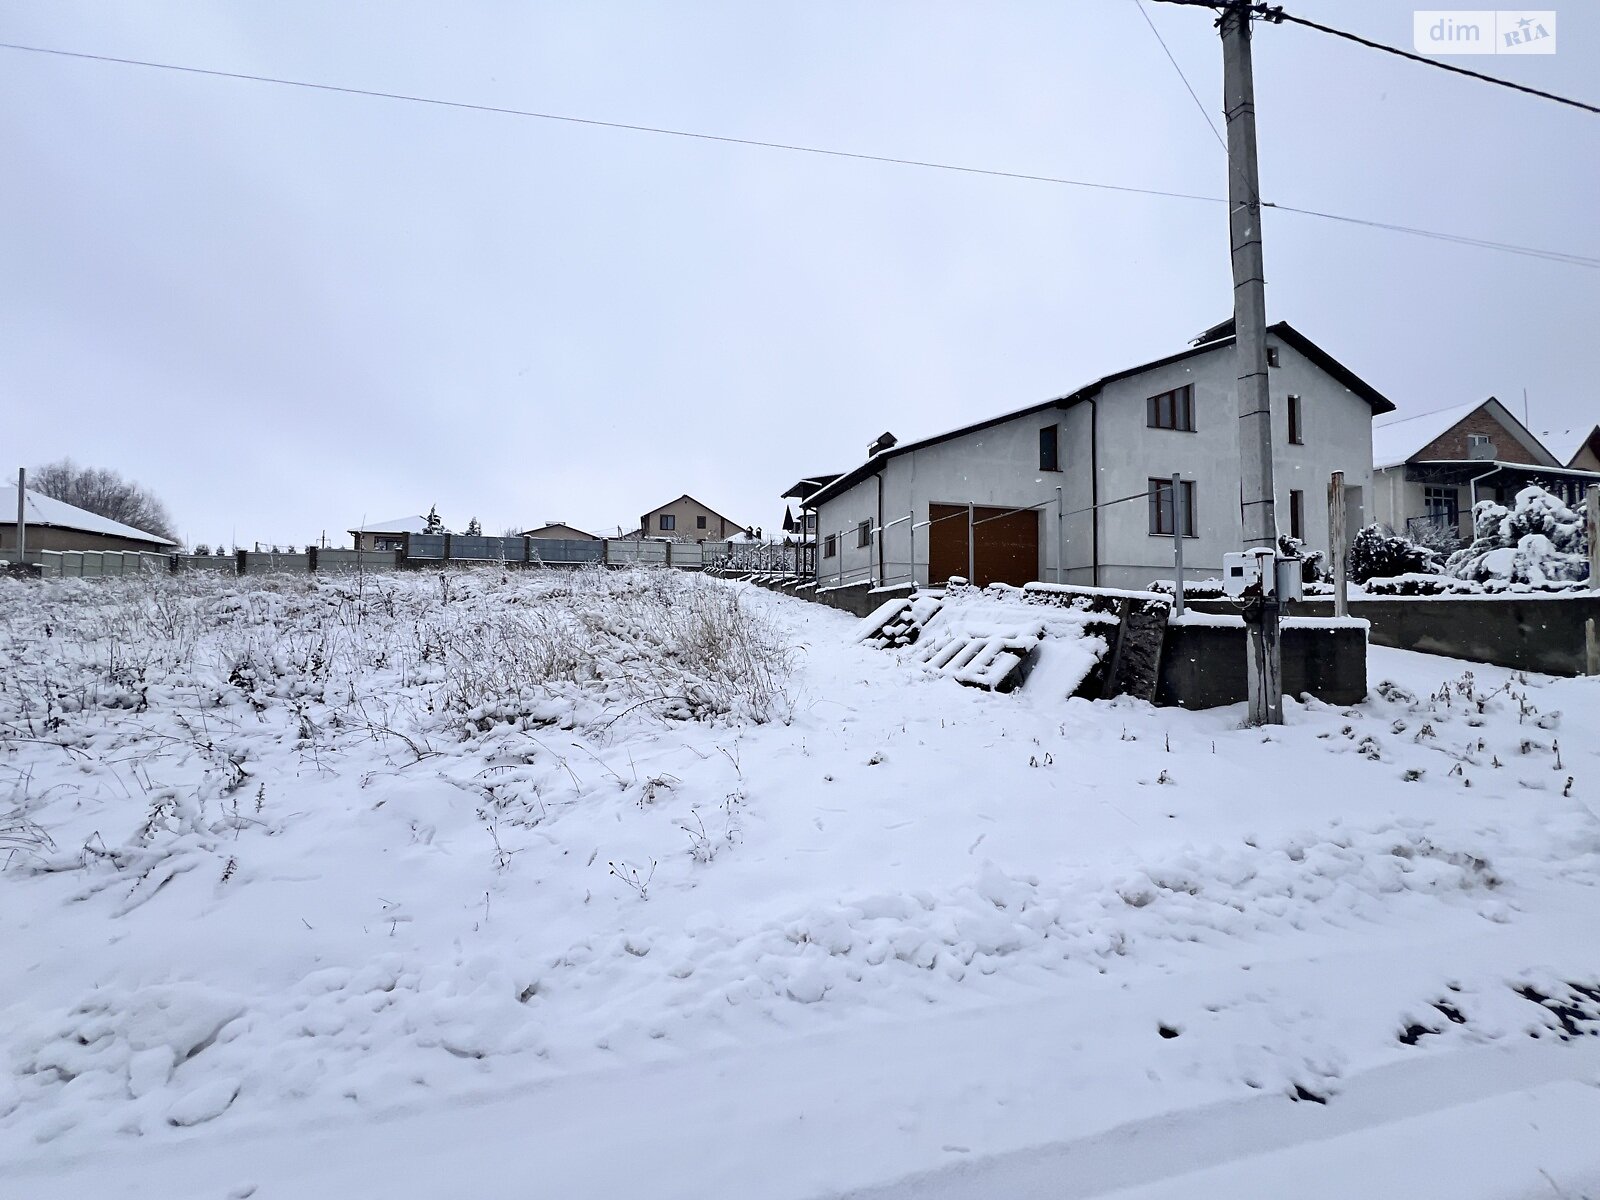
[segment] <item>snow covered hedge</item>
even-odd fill
[[[1352,583],[1364,584],[1375,578],[1389,578],[1412,575],[1431,575],[1437,573],[1440,558],[1435,551],[1405,538],[1388,533],[1382,525],[1371,524],[1359,530],[1352,541],[1347,574]]]

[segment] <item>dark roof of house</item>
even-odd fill
[[[802,501],[802,507],[812,507],[827,494],[838,494],[877,471],[886,461],[898,455],[954,439],[1034,413],[1073,407],[1112,383],[1216,350],[1234,342],[1232,318],[1208,329],[1188,349],[1103,376],[1073,392],[919,440],[902,443],[876,453],[855,468],[834,479]],[[1375,416],[1396,410],[1392,402],[1286,322],[1276,322],[1267,331],[1301,353],[1367,403]]]

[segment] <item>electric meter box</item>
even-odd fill
[[[1280,602],[1303,599],[1303,565],[1297,557],[1281,557],[1276,560],[1276,596]]]
[[[1259,548],[1253,550],[1225,553],[1223,557],[1223,582],[1225,594],[1233,598],[1264,598],[1275,593],[1276,582],[1275,555],[1271,549]]]

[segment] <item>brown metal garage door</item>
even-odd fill
[[[980,587],[996,581],[1020,586],[1038,577],[1038,513],[1034,511],[1010,512],[1004,509],[979,507],[973,512],[975,550],[973,566],[976,578],[971,581]],[[967,511],[965,506],[929,504],[929,581],[938,585],[952,576],[968,576]]]

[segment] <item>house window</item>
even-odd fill
[[[830,534],[825,536],[823,543],[823,558],[834,558],[837,554],[837,535]]]
[[[871,536],[872,524],[870,520],[863,520],[858,523],[857,530],[857,544],[858,548],[869,547],[871,543]]]
[[[1495,456],[1495,446],[1491,437],[1483,434],[1468,434],[1467,440],[1468,452],[1468,458],[1475,460],[1492,460]]]
[[[1039,470],[1044,471],[1055,472],[1059,471],[1058,442],[1058,425],[1050,425],[1039,429]]]
[[[703,515],[698,515],[696,518],[696,528],[703,530],[707,528],[707,517]]]
[[[1291,490],[1289,495],[1290,537],[1299,540],[1304,540],[1304,493],[1300,490]]]
[[[1292,394],[1287,397],[1288,405],[1288,439],[1291,444],[1303,444],[1302,410],[1301,397]]]
[[[1280,366],[1279,351],[1277,347],[1273,346],[1268,346],[1266,352],[1267,362],[1269,367],[1276,368]]]
[[[1154,428],[1195,431],[1192,385],[1185,385],[1176,389],[1149,397],[1147,401],[1147,427]]]
[[[660,514],[658,518],[658,527],[660,531],[674,531],[676,527],[675,519],[675,515],[671,514]]]
[[[805,531],[814,533],[816,530],[816,524],[817,518],[815,513],[807,513],[805,516]]]
[[[1424,491],[1424,510],[1430,522],[1453,529],[1459,524],[1459,494],[1456,488],[1425,486]]]
[[[1149,533],[1154,536],[1173,536],[1175,527],[1173,482],[1170,478],[1162,479],[1152,478],[1148,480]],[[1194,481],[1181,481],[1181,501],[1183,510],[1183,536],[1196,537],[1194,491]]]

